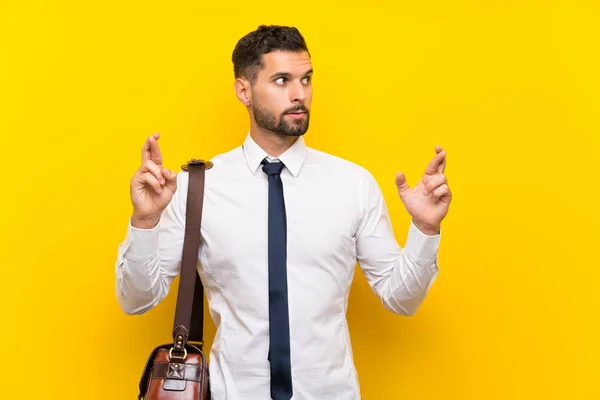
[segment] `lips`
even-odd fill
[[[303,112],[295,112],[291,113],[289,113],[285,114],[288,115],[292,118],[298,119],[303,118],[303,116],[306,114]]]

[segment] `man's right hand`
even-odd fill
[[[136,172],[132,178],[130,184],[130,194],[134,210],[131,219],[132,226],[143,229],[148,229],[152,228],[158,224],[162,212],[169,203],[177,187],[177,176],[176,172],[166,169],[163,165],[162,156],[157,141],[161,135],[155,134],[147,139],[142,148],[142,165]]]

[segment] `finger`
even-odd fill
[[[162,172],[162,168],[158,166],[151,160],[147,160],[143,165],[141,169],[141,172],[150,172],[160,183],[161,184],[165,184],[165,180],[163,175]]]
[[[146,172],[142,174],[142,182],[150,186],[158,193],[162,193],[162,188],[160,183],[151,172]]]
[[[396,185],[398,189],[399,192],[404,192],[409,189],[409,185],[407,184],[405,175],[401,172],[398,172],[395,179]]]
[[[445,185],[442,185],[435,190],[432,193],[435,198],[441,198],[445,196],[449,196],[451,193],[448,185],[447,184],[443,184]]]
[[[162,165],[162,155],[158,144],[157,139],[152,136],[149,138],[150,148],[150,154],[151,158],[150,158],[154,163],[158,165]]]
[[[427,194],[433,191],[443,184],[447,184],[447,178],[442,174],[435,174],[425,185],[425,191],[424,189],[425,194]]]
[[[144,144],[142,148],[142,163],[146,162],[147,160],[151,159],[151,149],[150,138],[154,138],[154,140],[158,140],[160,136],[159,132],[154,134],[152,135],[144,142]]]
[[[445,171],[447,159],[446,153],[437,169],[437,172],[443,174]],[[436,146],[436,150],[437,152],[438,147],[440,152],[444,150],[439,146]]]
[[[431,160],[426,169],[425,174],[429,175],[433,175],[438,172],[438,169],[444,158],[446,154],[444,150],[440,148],[440,152],[436,154],[432,160]]]

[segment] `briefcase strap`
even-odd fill
[[[188,341],[199,342],[201,347],[203,343],[204,290],[197,271],[198,255],[201,237],[201,226],[205,180],[205,170],[211,167],[212,163],[194,159],[186,165],[181,167],[189,172],[186,211],[186,220],[180,277],[173,329],[173,351],[178,352],[183,352]]]

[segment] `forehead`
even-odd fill
[[[264,66],[261,73],[267,76],[277,73],[288,73],[294,75],[301,75],[312,69],[312,65],[308,53],[304,51],[298,52],[282,51],[278,50],[263,55],[263,64]]]

